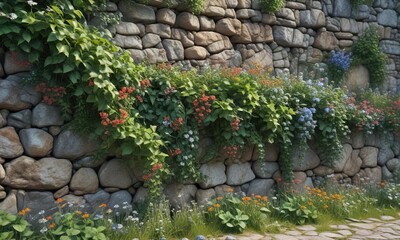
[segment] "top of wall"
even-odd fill
[[[351,48],[354,42],[367,27],[376,27],[381,38],[380,45],[382,50],[390,56],[387,67],[389,77],[386,82],[386,89],[400,89],[400,36],[399,27],[400,18],[395,9],[397,4],[395,0],[376,0],[371,6],[363,5],[352,7],[349,0],[333,0],[315,1],[309,0],[287,1],[285,7],[274,15],[262,11],[258,0],[222,0],[206,1],[204,11],[199,15],[195,15],[173,0],[168,5],[163,0],[147,0],[145,4],[129,0],[120,0],[108,3],[107,11],[115,13],[119,11],[122,15],[122,23],[111,29],[114,36],[114,41],[120,46],[128,50],[136,62],[146,61],[150,63],[170,62],[185,67],[208,67],[209,65],[250,68],[256,64],[263,68],[273,68],[277,74],[285,68],[289,68],[292,73],[296,74],[302,71],[307,64],[322,62],[323,54],[335,49]]]

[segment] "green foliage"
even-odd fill
[[[34,233],[31,229],[31,225],[21,216],[16,216],[6,212],[0,210],[0,239],[5,240],[10,240],[14,239],[18,240],[23,239],[27,239],[33,235]]]
[[[277,12],[282,9],[285,5],[285,0],[259,0],[261,7],[263,10],[269,13],[273,13]]]
[[[364,65],[368,69],[370,77],[370,83],[372,88],[378,87],[382,84],[385,79],[386,75],[386,71],[385,67],[387,56],[379,49],[379,36],[376,30],[372,28],[368,28],[353,45],[352,50],[353,57],[352,65]]]
[[[226,195],[215,198],[211,204],[207,207],[208,212],[207,217],[210,222],[217,224],[227,231],[232,231],[241,232],[249,227],[254,230],[261,230],[265,227],[264,224],[267,218],[267,214],[269,213],[269,206],[268,197],[264,196],[242,196],[237,193],[228,192]]]
[[[204,0],[180,0],[180,2],[186,6],[195,14],[200,14],[204,10],[204,6],[205,2]]]
[[[303,224],[313,222],[315,222],[318,216],[318,212],[316,207],[310,203],[308,199],[304,196],[291,196],[287,195],[283,204],[275,209],[275,211],[278,211],[281,216],[286,219],[296,224]]]

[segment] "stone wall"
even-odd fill
[[[246,68],[258,64],[265,68],[273,68],[277,74],[284,68],[289,68],[292,74],[296,74],[300,72],[311,63],[321,62],[325,53],[337,48],[350,48],[354,42],[367,27],[376,27],[381,37],[380,45],[382,49],[389,57],[387,68],[389,75],[385,85],[385,90],[400,91],[400,18],[394,9],[397,0],[375,0],[372,7],[362,5],[356,8],[351,7],[349,0],[324,0],[320,1],[306,0],[287,1],[285,8],[275,14],[267,14],[262,12],[257,0],[212,0],[206,1],[206,7],[201,15],[196,16],[171,1],[170,7],[166,9],[165,1],[155,0],[147,0],[147,5],[136,3],[131,0],[116,0],[108,3],[107,11],[111,14],[122,13],[122,22],[115,27],[110,28],[116,43],[130,52],[135,61],[140,62],[144,60],[153,63],[168,62],[177,64],[185,68],[196,67],[206,67],[210,65],[223,66],[242,66]]]
[[[24,84],[22,78],[28,74],[22,72],[9,75],[0,81],[0,209],[14,213],[26,207],[33,209],[29,218],[35,219],[37,213],[43,209],[57,210],[55,199],[62,197],[66,201],[80,205],[87,211],[91,211],[101,204],[106,202],[110,207],[125,202],[139,202],[147,196],[147,190],[143,185],[142,172],[136,168],[131,170],[126,161],[110,156],[99,160],[93,156],[98,143],[76,133],[67,126],[58,108],[41,102],[41,95],[35,89]],[[400,171],[400,137],[389,134],[364,136],[362,132],[354,132],[344,146],[343,156],[332,167],[322,166],[317,150],[311,142],[303,160],[295,159],[294,173],[295,179],[293,186],[300,190],[306,185],[310,186],[328,177],[340,183],[360,184],[364,182],[378,183],[383,179],[390,179],[396,171]],[[258,153],[254,146],[248,146],[240,153],[240,157],[234,161],[219,157],[207,163],[202,162],[200,170],[207,177],[204,182],[192,184],[171,183],[165,186],[165,192],[173,207],[194,200],[204,205],[211,196],[224,194],[230,186],[236,191],[250,194],[271,195],[275,186],[281,182],[281,178],[278,161],[279,151],[277,145],[266,145],[266,158],[262,161],[256,161]],[[212,139],[202,138],[200,152],[204,154],[212,143]],[[5,71],[18,70],[14,65],[6,65]]]

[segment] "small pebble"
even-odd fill
[[[195,240],[206,240],[206,238],[202,235],[197,235],[195,238]]]
[[[235,237],[231,236],[227,236],[225,240],[236,240]]]

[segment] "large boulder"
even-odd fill
[[[182,43],[179,41],[177,40],[165,39],[162,42],[162,44],[165,49],[168,60],[171,61],[184,60],[184,49]]]
[[[32,115],[32,111],[29,109],[25,109],[20,111],[8,114],[7,121],[9,126],[11,126],[17,128],[29,128],[31,127]]]
[[[391,27],[397,27],[398,22],[397,19],[397,15],[398,15],[395,10],[391,9],[386,9],[377,14],[377,22],[381,25]]]
[[[16,215],[18,213],[17,204],[16,190],[11,190],[13,191],[10,191],[5,199],[0,202],[0,210]]]
[[[76,195],[82,195],[90,193],[95,193],[97,190],[99,186],[99,181],[96,173],[93,169],[89,168],[80,168],[72,177],[70,184],[70,188],[74,193]]]
[[[326,25],[325,14],[320,10],[316,9],[312,9],[310,10],[306,10],[300,11],[300,22],[299,26],[301,27],[314,28],[318,28],[323,27]]]
[[[252,195],[252,194],[256,195],[265,196],[271,196],[272,194],[273,187],[275,183],[276,182],[272,179],[256,179],[252,181],[251,180],[250,185],[247,191],[247,195]]]
[[[132,171],[127,162],[121,159],[113,159],[104,163],[101,167],[98,173],[99,178],[101,186],[105,187],[118,188],[124,188],[122,189],[128,188],[134,184],[138,181]]]
[[[31,157],[44,157],[50,154],[51,151],[53,146],[53,138],[50,134],[43,130],[35,128],[31,128],[27,129],[22,129],[19,134],[21,142],[24,148],[25,152],[25,154]]]
[[[46,103],[39,103],[32,111],[32,125],[39,128],[51,126],[58,126],[62,125],[64,121],[61,115],[61,112],[59,108],[55,106],[44,104]]]
[[[226,182],[225,167],[224,163],[220,162],[213,162],[211,163],[203,164],[200,168],[200,173],[205,176],[205,180],[199,184],[203,188],[208,188],[223,184]]]
[[[92,206],[92,208],[96,210],[97,209],[103,204],[107,204],[109,203],[110,195],[109,193],[101,189],[95,193],[91,194],[88,194],[84,195],[84,199]]]
[[[139,4],[129,0],[121,0],[123,1],[119,1],[118,6],[119,10],[122,12],[123,16],[123,20],[128,21],[126,22],[143,23],[154,23],[156,20],[156,16],[155,12],[152,7],[141,4]]]
[[[178,26],[186,30],[192,31],[196,31],[200,30],[200,24],[199,20],[197,16],[188,12],[182,12],[184,13],[180,13],[177,17],[177,19],[176,21]]]
[[[212,189],[208,189],[202,190],[204,189],[198,189],[195,197],[196,201],[200,206],[203,205],[203,206],[208,204],[211,202],[211,198],[215,197],[216,195],[216,194],[215,190],[211,188]]]
[[[108,205],[110,208],[114,208],[114,211],[120,212],[125,210],[122,210],[123,206],[130,204],[132,202],[132,198],[131,194],[128,191],[124,190],[120,190],[122,191],[118,191],[111,194],[110,197],[108,204]]]
[[[4,72],[8,75],[14,74],[16,73],[30,71],[33,65],[29,62],[28,55],[20,52],[11,51],[13,52],[6,52],[4,58],[4,63],[3,68],[4,66]]]
[[[216,32],[220,33],[227,36],[233,36],[237,35],[241,33],[242,24],[241,24],[240,20],[236,19],[228,18],[224,18],[219,20],[215,23],[215,28]]]
[[[6,177],[1,184],[15,188],[20,189],[43,190],[56,190],[68,184],[71,178],[72,170],[72,165],[70,161],[65,159],[49,158],[43,158],[38,161],[26,156],[22,156],[5,164],[4,165],[6,173]]]
[[[301,155],[299,153],[293,155],[292,158],[293,163],[295,163],[293,167],[293,171],[304,171],[312,169],[318,166],[320,163],[321,162],[317,154],[312,150],[308,148],[305,152],[304,157],[303,159],[297,159],[297,156]]]
[[[349,159],[346,163],[343,170],[343,173],[351,177],[353,176],[360,171],[361,165],[363,164],[363,160],[359,157],[359,154],[360,150],[353,150]]]
[[[324,31],[320,31],[315,38],[313,46],[321,50],[325,50],[328,51],[333,50],[338,47],[339,42],[334,33],[332,32]]]
[[[7,109],[13,111],[17,111],[30,108],[32,106],[40,102],[40,93],[36,92],[34,88],[27,85],[24,85],[23,80],[20,76],[12,75],[6,79],[0,81],[0,109]]]
[[[168,185],[164,188],[164,193],[169,201],[171,206],[172,207],[176,209],[183,206],[190,206],[191,202],[195,199],[195,194],[196,196],[197,189],[195,185],[186,185],[178,183],[172,183]]]
[[[12,127],[6,127],[0,129],[0,158],[14,158],[22,155],[24,150],[19,137],[14,128]]]
[[[333,0],[333,15],[334,17],[338,17],[349,18],[351,15],[351,6],[350,1],[346,0]]]
[[[252,167],[253,171],[257,177],[262,178],[272,178],[273,174],[277,171],[279,170],[279,166],[277,162],[268,162],[259,160],[254,162]]]
[[[374,147],[366,146],[368,147],[364,147],[361,149],[359,154],[363,162],[362,165],[363,168],[370,167],[376,167],[378,162],[378,157],[379,149]]]
[[[339,159],[333,163],[332,170],[333,168],[334,172],[342,172],[345,166],[347,161],[351,158],[352,148],[353,147],[349,144],[344,144],[343,147],[343,151]]]
[[[81,157],[89,155],[97,150],[98,146],[98,142],[90,139],[86,136],[83,136],[70,129],[66,129],[59,134],[56,139],[54,143],[53,154],[56,158],[65,158],[74,160]]]
[[[226,174],[227,174],[227,182],[225,182],[229,185],[240,185],[250,181],[254,179],[255,175],[251,169],[251,163],[246,162],[246,163],[233,164],[228,166]]]
[[[273,27],[273,37],[276,43],[279,45],[286,47],[306,47],[305,43],[304,42],[304,35],[300,30],[283,26],[277,26],[277,25]]]
[[[45,216],[53,215],[52,214],[59,210],[58,209],[56,203],[53,197],[53,193],[48,191],[44,192],[34,191],[28,192],[18,191],[17,195],[18,203],[18,210],[21,210],[27,208],[31,210],[26,216],[27,220],[31,221],[43,217],[38,213],[43,210],[45,211]]]

